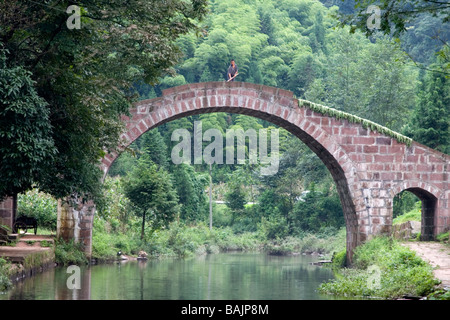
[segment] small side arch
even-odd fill
[[[438,231],[437,224],[437,208],[438,200],[441,194],[440,190],[433,186],[422,182],[418,183],[408,182],[394,189],[394,196],[404,191],[410,192],[416,196],[420,199],[422,204],[421,209],[421,235],[420,240],[425,241],[430,241],[435,240]]]

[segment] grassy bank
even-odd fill
[[[288,237],[281,239],[267,239],[264,233],[259,231],[236,233],[229,227],[213,228],[211,231],[207,225],[201,223],[190,225],[177,222],[172,223],[169,228],[154,231],[146,234],[146,238],[141,240],[139,236],[139,228],[129,228],[126,233],[115,231],[109,223],[98,218],[94,225],[93,240],[93,258],[100,261],[116,259],[118,250],[127,255],[136,256],[140,250],[145,251],[150,258],[181,258],[190,256],[231,251],[264,251],[270,254],[285,255],[304,252],[308,253],[315,252],[323,254],[331,254],[345,247],[345,229],[337,231],[320,234],[305,233],[297,237]]]
[[[345,249],[336,255],[332,267],[335,272],[336,279],[322,284],[319,288],[319,292],[338,296],[389,299],[397,299],[405,296],[420,297],[427,297],[431,299],[450,299],[450,293],[443,291],[436,286],[440,282],[434,278],[432,267],[414,252],[391,237],[376,237],[355,249],[353,265],[349,268],[345,266]],[[408,221],[421,221],[421,209],[419,201],[412,210],[393,219],[393,225],[404,223]],[[448,233],[437,236],[437,241],[448,240]]]
[[[335,261],[336,279],[323,284],[319,288],[319,292],[339,296],[390,299],[397,299],[405,296],[424,297],[433,293],[439,281],[434,278],[431,266],[416,255],[416,253],[403,246],[397,241],[389,237],[377,237],[356,248],[354,255],[354,260],[352,268],[343,268],[340,264],[343,260]]]

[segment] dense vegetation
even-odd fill
[[[439,282],[434,278],[431,266],[425,262],[413,252],[400,244],[391,238],[379,237],[367,242],[356,249],[354,257],[354,267],[350,269],[341,269],[340,274],[336,280],[321,285],[319,289],[320,292],[352,297],[353,296],[390,299],[399,298],[406,296],[415,297],[421,297],[426,296],[433,292],[436,286]]]
[[[155,82],[179,60],[180,51],[173,41],[180,35],[200,29],[196,25],[206,14],[206,0],[181,1],[177,0],[169,2],[135,0],[132,6],[123,1],[88,0],[76,2],[80,9],[80,28],[69,28],[70,16],[65,12],[73,1],[47,0],[49,1],[1,0],[0,5],[0,178],[0,199],[26,191],[34,186],[58,198],[70,197],[82,199],[101,197],[101,171],[98,166],[99,159],[108,151],[117,148],[123,128],[119,115],[126,114],[136,96],[133,84],[138,81]]]

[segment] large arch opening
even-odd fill
[[[355,205],[349,187],[346,174],[340,163],[332,153],[321,142],[310,134],[296,124],[285,119],[279,116],[275,117],[270,113],[247,108],[237,108],[233,106],[220,106],[189,110],[171,115],[157,121],[154,126],[149,126],[143,133],[174,120],[187,117],[208,113],[217,113],[215,112],[234,114],[241,114],[267,121],[279,127],[284,129],[304,143],[323,163],[328,170],[336,186],[344,216],[347,239],[346,243],[347,251],[347,259],[350,263],[352,257],[353,249],[359,244],[360,240],[358,222]],[[320,135],[324,136],[329,134],[319,128],[313,133],[316,137]],[[333,145],[334,142],[331,137],[325,140],[329,145]],[[113,163],[117,156],[116,154],[110,163]],[[133,141],[142,134],[138,134]],[[305,125],[309,128],[309,123]],[[345,152],[340,152],[341,156]],[[310,127],[314,126],[313,122]],[[141,103],[145,105],[145,101]]]

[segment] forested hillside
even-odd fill
[[[142,84],[136,85],[142,99],[157,97],[163,89],[188,83],[208,81],[224,81],[230,60],[235,59],[239,69],[238,81],[263,84],[293,91],[295,96],[358,115],[410,136],[418,141],[445,152],[449,151],[449,85],[445,74],[428,71],[417,66],[440,65],[435,53],[443,47],[442,43],[430,36],[436,28],[442,28],[443,21],[425,14],[416,19],[417,25],[397,40],[380,32],[368,38],[360,32],[350,33],[348,27],[339,28],[335,16],[341,12],[350,13],[354,11],[353,1],[279,0],[212,0],[209,7],[210,12],[203,24],[205,31],[199,38],[197,34],[182,35],[176,42],[184,51],[184,58],[174,69],[172,74],[165,77],[154,87]],[[285,131],[280,130],[280,167],[276,176],[262,177],[253,165],[212,165],[213,200],[227,202],[228,208],[214,206],[214,225],[219,226],[233,226],[235,231],[254,231],[258,224],[263,223],[272,237],[284,236],[304,231],[316,231],[344,226],[344,222],[339,200],[332,178],[323,164],[305,145]],[[256,129],[273,127],[271,123],[246,116],[218,113],[191,117],[171,122],[151,131],[134,144],[137,155],[125,154],[116,162],[109,175],[125,175],[139,160],[141,152],[149,156],[156,165],[170,174],[180,202],[180,219],[187,221],[208,221],[207,192],[209,178],[207,165],[175,166],[171,163],[170,152],[175,143],[171,141],[171,133],[177,128],[193,129],[193,121],[202,121],[203,129],[215,128],[224,133],[231,128]],[[418,199],[410,194],[398,196],[395,205],[395,215],[410,209]],[[441,39],[448,39],[448,30],[441,32]],[[253,206],[245,206],[245,202],[256,202]]]

